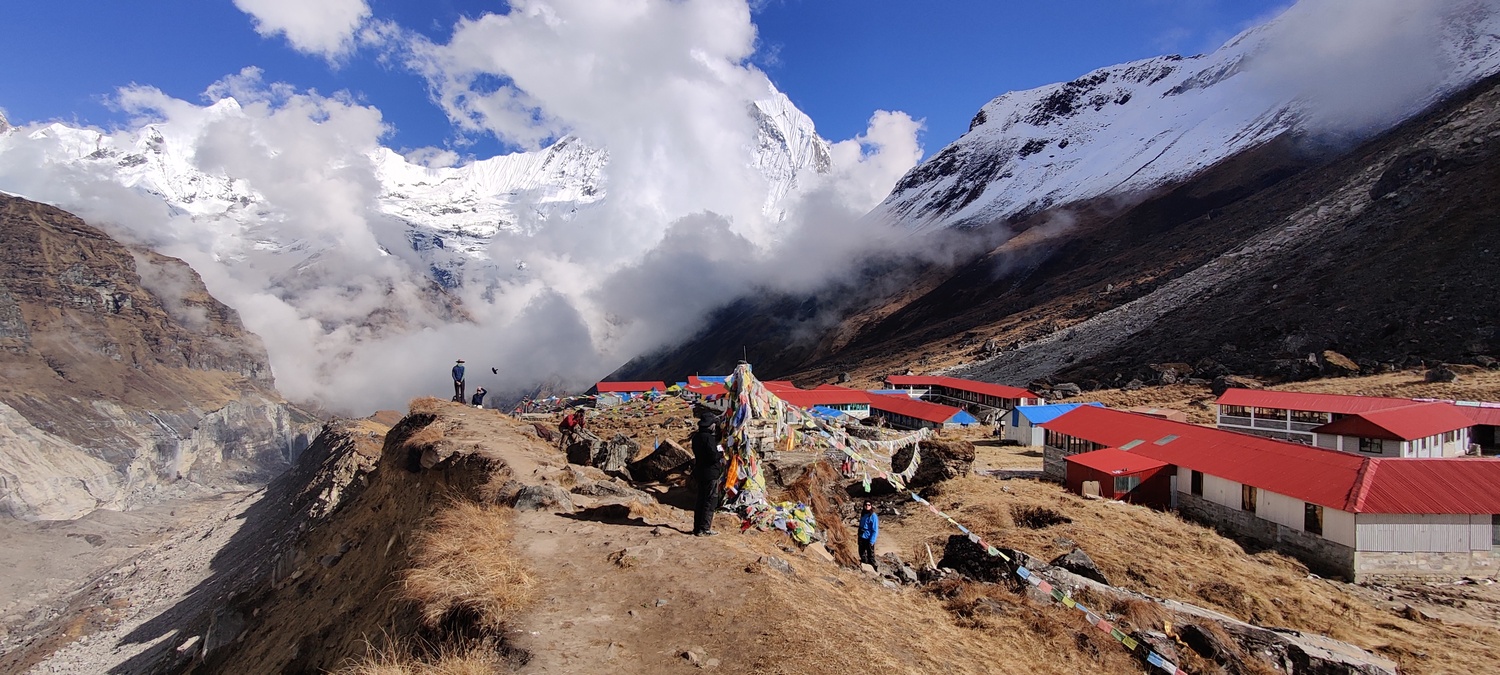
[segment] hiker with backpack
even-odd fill
[[[711,528],[714,514],[719,508],[719,485],[721,478],[721,451],[719,447],[719,436],[715,428],[715,415],[706,411],[700,411],[698,430],[692,435],[691,443],[694,459],[693,477],[697,484],[697,497],[695,503],[694,536],[712,536],[718,534]]]

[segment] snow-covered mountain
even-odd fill
[[[450,288],[461,284],[467,268],[490,265],[487,251],[490,240],[503,231],[531,236],[552,216],[569,214],[606,198],[608,151],[569,135],[538,151],[515,153],[477,160],[456,167],[432,168],[413,163],[390,148],[378,147],[369,158],[379,185],[378,210],[406,225],[399,239],[379,242],[382,248],[410,247],[427,263],[435,280]],[[220,228],[237,228],[262,251],[292,254],[286,262],[289,269],[316,257],[317,249],[301,241],[285,241],[264,227],[263,197],[243,178],[203,169],[194,154],[199,132],[209,123],[245,114],[233,97],[221,99],[204,109],[196,125],[147,124],[135,130],[115,133],[54,123],[38,126],[9,128],[9,133],[49,141],[46,160],[66,164],[160,199],[173,209]],[[747,112],[758,131],[758,145],[746,149],[746,162],[764,174],[768,184],[763,213],[774,221],[786,217],[783,205],[807,172],[828,173],[831,168],[830,143],[818,136],[811,120],[774,88],[765,99],[747,103]]]
[[[906,174],[875,213],[915,229],[980,226],[1095,197],[1135,193],[1183,180],[1226,158],[1290,132],[1318,131],[1331,121],[1320,118],[1318,91],[1309,92],[1307,82],[1284,82],[1297,65],[1286,63],[1283,18],[1249,29],[1210,54],[1189,57],[1163,56],[1098,69],[1069,82],[1003,94],[981,107],[967,133]],[[1399,101],[1397,113],[1377,120],[1380,126],[1392,124],[1450,93],[1500,69],[1500,14],[1492,1],[1452,2],[1436,27],[1438,82],[1418,100]],[[1366,135],[1382,129],[1365,127],[1340,131]]]

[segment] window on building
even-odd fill
[[[1251,513],[1256,513],[1257,493],[1257,488],[1247,485],[1242,485],[1242,510]]]
[[[1360,438],[1358,447],[1360,452],[1364,453],[1379,454],[1383,452],[1383,444],[1381,439],[1364,438]]]
[[[1118,476],[1114,478],[1114,492],[1117,497],[1128,493],[1140,485],[1140,476]]]
[[[1245,406],[1224,405],[1226,406],[1221,406],[1221,414],[1225,416],[1229,416],[1246,417],[1250,416],[1250,409]]]
[[[1201,497],[1203,493],[1204,474],[1200,471],[1192,470],[1190,477],[1190,494]]]
[[[1292,410],[1291,415],[1292,421],[1303,423],[1328,423],[1328,414],[1323,412]]]
[[[1500,550],[1500,514],[1492,515],[1492,548]]]
[[[1267,408],[1255,408],[1254,413],[1256,417],[1278,419],[1283,419],[1286,417],[1287,411],[1283,409]]]
[[[1312,503],[1305,503],[1304,516],[1304,530],[1309,533],[1313,534],[1322,535],[1323,531],[1323,507]]]

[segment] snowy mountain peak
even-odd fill
[[[1337,54],[1326,57],[1325,73],[1299,74],[1306,64],[1288,63],[1296,36],[1288,16],[1243,32],[1209,55],[1161,56],[1098,69],[1071,81],[1003,94],[981,107],[967,133],[906,174],[876,212],[914,228],[981,226],[1100,196],[1147,191],[1186,178],[1230,156],[1288,133],[1328,131],[1331,115],[1343,113],[1347,127],[1341,133],[1372,134],[1473,81],[1500,70],[1500,13],[1489,2],[1455,2],[1439,17],[1433,72],[1410,97],[1391,104],[1390,115],[1379,109],[1330,112],[1316,76],[1356,90],[1358,79],[1339,80]],[[1374,100],[1376,95],[1358,91],[1346,97],[1358,102],[1360,93]]]

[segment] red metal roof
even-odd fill
[[[1434,436],[1459,429],[1470,428],[1475,422],[1451,405],[1443,403],[1412,403],[1405,406],[1350,415],[1313,429],[1314,433],[1408,441]]]
[[[1409,405],[1414,401],[1406,399],[1298,392],[1240,389],[1227,389],[1217,400],[1218,405],[1228,405],[1345,414],[1353,414]]]
[[[1012,399],[1027,398],[1040,398],[1038,395],[1022,388],[944,376],[911,376],[894,375],[884,378],[888,387],[922,387],[941,386],[974,393]]]
[[[1485,458],[1413,459],[1372,459],[1352,499],[1352,511],[1364,513],[1419,514],[1500,514],[1500,460]]]
[[[1158,469],[1169,465],[1165,463],[1137,454],[1113,448],[1105,449],[1069,456],[1066,461],[1114,475],[1126,475]]]
[[[1042,425],[1048,429],[1210,475],[1253,486],[1330,508],[1359,513],[1451,514],[1500,514],[1500,459],[1376,459],[1103,408],[1083,406]]]
[[[663,382],[597,382],[596,391],[600,393],[634,393],[654,390],[664,393],[667,387]]]
[[[869,401],[872,409],[905,416],[938,424],[942,424],[963,411],[959,408],[912,399],[903,395],[868,394]]]
[[[1458,411],[1471,419],[1476,424],[1490,426],[1500,426],[1500,404],[1487,403],[1481,404],[1470,402],[1448,402]]]

